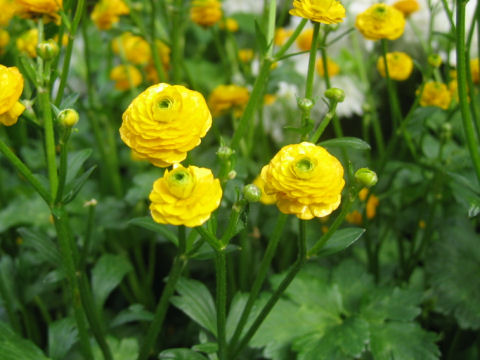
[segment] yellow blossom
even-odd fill
[[[277,97],[275,95],[271,94],[265,94],[263,98],[263,104],[267,106],[271,105],[276,102]]]
[[[253,58],[254,57],[254,53],[253,49],[247,48],[245,49],[240,49],[238,52],[238,56],[241,62],[247,63],[250,62]]]
[[[421,106],[434,106],[439,107],[445,110],[449,107],[452,98],[449,90],[445,84],[439,82],[429,81],[425,85],[421,94],[420,103]]]
[[[194,227],[199,226],[209,219],[211,214],[220,204],[222,196],[222,189],[219,180],[214,178],[211,170],[207,168],[201,168],[193,166],[186,168],[180,165],[176,165],[171,171],[166,170],[164,176],[154,182],[152,191],[149,197],[151,202],[150,209],[154,221],[164,224],[180,225],[184,225],[188,227]]]
[[[130,13],[130,10],[123,0],[100,0],[95,6],[91,14],[91,18],[92,20],[100,30],[107,30],[111,28],[115,24],[119,21],[119,17],[122,15],[126,15]]]
[[[265,189],[265,184],[261,176],[258,176],[253,182],[253,184],[257,186],[261,191],[262,195],[261,194],[260,202],[266,205],[270,205],[275,203],[276,202],[276,198],[274,195],[270,195],[266,194]]]
[[[208,103],[213,115],[215,117],[223,114],[232,108],[234,111],[234,115],[240,116],[249,98],[249,93],[247,88],[235,85],[219,85],[213,90],[208,99]]]
[[[458,83],[456,78],[453,78],[448,84],[448,89],[450,93],[452,100],[455,100],[457,103],[459,99],[458,96]]]
[[[341,3],[337,0],[293,0],[293,8],[288,12],[292,15],[302,17],[312,21],[327,24],[334,24],[342,22],[345,17],[345,9]]]
[[[343,176],[344,171],[341,163],[324,148],[308,142],[284,146],[273,158],[268,165],[264,166],[261,172],[261,177],[265,185],[266,195],[275,196],[277,206],[282,213],[289,214],[295,214],[298,218],[306,220],[316,217],[324,217],[337,209],[341,201],[341,193],[345,183]]]
[[[212,118],[204,98],[200,93],[179,85],[172,85],[161,83],[148,88],[134,99],[123,115],[123,120],[120,130],[121,139],[141,157],[147,159],[155,166],[164,167],[183,161],[186,157],[186,153],[198,145],[211,126]]]
[[[156,40],[157,52],[163,68],[165,75],[169,75],[167,73],[170,66],[170,48],[160,40]],[[149,62],[145,68],[147,82],[148,81],[155,84],[159,82],[160,80],[154,61],[152,56]]]
[[[0,123],[7,126],[11,126],[17,122],[18,118],[26,107],[18,101],[22,93],[24,84],[24,80],[22,75],[16,67],[7,67],[0,64],[0,82],[2,85],[0,88]]]
[[[419,10],[420,7],[417,0],[398,0],[398,1],[393,4],[393,5],[397,10],[401,11],[404,15],[406,17],[410,16],[411,14]]]
[[[37,56],[36,49],[38,42],[38,30],[36,27],[25,32],[18,37],[16,41],[16,45],[19,51],[26,53],[29,57],[34,58]]]
[[[4,50],[8,44],[10,40],[10,36],[8,32],[9,31],[3,30],[5,29],[0,29],[0,54],[1,56],[4,52]]]
[[[373,219],[376,215],[376,208],[377,208],[379,204],[379,200],[378,197],[373,194],[371,194],[367,201],[366,206],[366,215],[367,219]]]
[[[328,75],[330,78],[335,76],[340,72],[340,68],[338,64],[336,62],[329,58],[327,58],[327,69]],[[323,77],[324,77],[325,72],[324,71],[324,64],[322,59],[320,57],[316,63],[316,69],[319,75]]]
[[[63,34],[61,44],[63,46],[67,46],[68,44],[68,42],[69,38],[67,34]],[[56,34],[53,38],[53,39],[56,43],[60,42],[58,40],[58,34]]]
[[[388,70],[390,78],[394,80],[401,81],[405,80],[409,78],[413,70],[413,61],[411,57],[407,54],[403,52],[391,52],[387,54],[387,60]],[[384,77],[386,76],[385,67],[384,57],[380,56],[377,62],[377,68],[381,76]]]
[[[0,26],[7,26],[12,17],[14,16],[18,9],[18,6],[17,1],[13,0],[0,0]]]
[[[191,4],[190,13],[190,17],[193,22],[203,27],[210,27],[216,24],[220,20],[222,16],[221,3],[217,0],[193,0]]]
[[[367,197],[369,192],[368,188],[365,187],[363,188],[359,191],[358,196],[361,201],[365,201]]]
[[[371,6],[365,11],[357,16],[355,25],[365,38],[372,40],[386,39],[393,40],[398,38],[403,34],[405,25],[405,18],[402,12],[391,6],[380,3]]]
[[[128,61],[134,64],[146,64],[151,58],[151,51],[150,46],[146,40],[139,36],[134,35],[130,32],[125,32],[120,36],[116,38],[112,41],[112,48],[115,53],[125,57]]]
[[[63,5],[63,0],[17,0],[16,2],[18,7],[17,11],[23,16],[29,17],[41,15],[46,15],[57,20],[61,17],[58,15],[58,11],[62,9]]]
[[[113,68],[110,73],[110,79],[115,81],[115,87],[117,90],[124,91],[129,89],[133,87],[136,87],[141,84],[142,80],[142,76],[139,70],[135,66],[131,65],[118,65]]]
[[[302,31],[296,40],[296,43],[299,49],[303,51],[307,51],[310,50],[312,41],[313,39],[313,28],[309,28],[309,29]]]
[[[278,28],[277,30],[276,28],[274,39],[274,44],[278,46],[279,46],[283,45],[288,38],[292,35],[293,31],[294,30],[287,30],[284,28]]]
[[[470,60],[470,68],[471,72],[472,80],[475,84],[478,84],[480,79],[479,73],[480,71],[480,65],[479,58],[475,58]]]
[[[227,18],[225,18],[224,21],[220,22],[219,27],[221,29],[226,30],[230,32],[237,32],[239,28],[238,22],[234,19],[229,17]]]
[[[363,221],[363,219],[362,214],[357,210],[355,210],[350,213],[346,215],[345,219],[348,223],[356,225],[362,225]]]

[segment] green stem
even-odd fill
[[[243,204],[242,204],[238,202],[232,206],[229,222],[225,231],[223,235],[220,240],[222,247],[225,247],[229,242],[235,234],[237,225],[240,217],[240,215],[243,209]]]
[[[237,357],[244,347],[248,345],[249,342],[270,312],[281,296],[288,287],[297,274],[306,262],[306,245],[305,222],[304,220],[300,220],[300,228],[299,235],[297,239],[298,243],[298,254],[297,259],[287,274],[262,309],[260,313],[241,340],[240,343],[232,353],[231,359],[233,360]]]
[[[274,56],[275,61],[279,61],[288,50],[302,31],[308,21],[307,19],[302,19],[302,20],[298,25],[292,34],[286,42],[282,46],[277,52]]]
[[[462,121],[466,137],[468,147],[476,174],[478,180],[480,181],[480,155],[478,149],[478,142],[476,138],[473,122],[470,117],[470,111],[468,103],[467,86],[466,60],[465,37],[465,16],[466,0],[457,0],[457,25],[456,29],[457,59],[457,74],[459,103],[462,116]]]
[[[44,200],[47,204],[51,204],[51,197],[48,191],[40,182],[34,175],[30,170],[10,149],[4,142],[4,141],[0,139],[0,151],[16,169],[32,186]]]
[[[217,320],[217,331],[218,353],[219,360],[227,360],[228,358],[227,354],[226,331],[226,297],[227,297],[226,256],[224,249],[216,251],[215,261],[216,273],[216,281],[217,285],[216,296]]]
[[[401,116],[400,107],[396,90],[395,86],[390,76],[388,65],[387,57],[388,51],[388,44],[386,39],[381,39],[381,43],[382,49],[383,59],[385,70],[385,76],[390,105],[390,111],[393,128],[396,129],[401,121]]]
[[[60,201],[63,195],[64,188],[68,169],[67,162],[68,154],[67,147],[69,138],[71,134],[72,128],[68,126],[65,130],[62,140],[60,143],[60,157],[59,178],[59,182],[58,189],[55,201],[56,202]]]
[[[319,139],[330,122],[331,120],[335,118],[337,102],[333,101],[330,105],[330,109],[329,111],[324,117],[321,121],[317,129],[313,135],[311,136],[309,141],[313,143],[316,143]]]
[[[85,233],[84,242],[81,254],[80,253],[79,267],[80,271],[84,271],[89,253],[90,249],[90,245],[92,237],[92,234],[95,216],[96,204],[96,200],[95,202],[92,198],[86,206],[88,206],[88,212],[87,225]]]
[[[278,216],[276,224],[272,235],[269,241],[263,258],[248,297],[247,303],[243,310],[239,321],[230,342],[230,349],[233,350],[237,344],[239,338],[247,321],[254,304],[257,298],[270,266],[272,260],[282,235],[285,224],[287,219],[287,215],[280,213]]]
[[[171,60],[172,68],[172,79],[175,84],[180,82],[181,74],[181,69],[183,61],[183,45],[182,32],[183,28],[182,24],[183,6],[183,0],[176,0],[173,10],[174,13],[172,17],[171,39],[172,39],[171,48],[172,62]]]
[[[159,57],[157,44],[156,41],[157,36],[156,31],[155,21],[157,13],[156,0],[150,0],[151,8],[151,22],[150,45],[154,62],[155,68],[157,72],[158,76],[160,82],[163,82],[166,78],[165,72],[161,61]]]

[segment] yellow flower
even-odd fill
[[[14,0],[0,0],[0,26],[7,26],[12,17],[14,16],[18,9],[18,5],[16,1]]]
[[[121,139],[141,157],[148,159],[154,166],[165,167],[183,161],[186,157],[186,153],[198,145],[209,129],[212,122],[212,117],[202,94],[179,85],[172,85],[161,83],[148,88],[134,99],[123,115],[123,120],[120,130]]]
[[[113,68],[110,73],[110,79],[115,81],[115,87],[117,90],[124,91],[137,86],[141,84],[142,80],[142,75],[136,67],[132,65],[118,65]]]
[[[0,82],[2,85],[0,88],[0,123],[7,126],[13,125],[17,122],[18,118],[26,107],[18,101],[22,93],[24,84],[24,80],[22,75],[16,67],[7,67],[0,64]]]
[[[376,208],[378,207],[379,203],[379,199],[373,194],[371,194],[367,201],[366,206],[366,217],[369,219],[373,219],[376,215]]]
[[[18,9],[19,13],[23,16],[32,17],[30,16],[46,15],[57,20],[60,18],[58,12],[63,6],[63,0],[17,0]]]
[[[368,188],[365,187],[363,188],[359,191],[358,196],[361,201],[365,201],[367,197],[369,192]]]
[[[251,49],[247,48],[245,49],[240,49],[238,52],[238,56],[240,60],[241,61],[245,63],[251,62],[250,61],[253,59],[254,55],[254,51]]]
[[[298,218],[306,220],[316,217],[324,217],[337,209],[341,201],[341,192],[345,184],[343,177],[344,170],[340,162],[323,148],[312,143],[302,142],[303,143],[284,146],[273,158],[268,165],[264,166],[261,172],[261,177],[265,184],[265,193],[275,197],[277,206],[282,213],[289,214],[295,214]]]
[[[219,180],[214,178],[210,169],[191,166],[185,168],[180,165],[176,165],[171,171],[165,170],[164,176],[154,182],[152,191],[149,197],[151,202],[150,209],[154,221],[164,224],[180,225],[184,225],[188,227],[194,227],[199,226],[209,219],[211,214],[220,204],[222,196],[222,189]]]
[[[479,73],[480,71],[480,65],[479,58],[475,58],[470,60],[470,66],[472,78],[472,81],[476,84],[478,84],[480,79]]]
[[[229,110],[233,108],[235,116],[240,116],[249,98],[249,93],[247,88],[235,85],[218,85],[212,92],[209,97],[208,103],[213,115],[215,117],[223,114]]]
[[[335,76],[336,75],[340,72],[340,68],[338,64],[334,61],[329,58],[327,58],[327,69],[328,75],[330,78]],[[324,64],[322,59],[321,58],[317,61],[316,65],[316,69],[319,75],[323,77],[324,77]]]
[[[345,219],[348,223],[356,225],[362,225],[363,221],[363,219],[362,215],[358,210],[354,210],[354,211],[346,215]]]
[[[68,44],[69,38],[67,34],[63,34],[61,44],[63,46],[67,46]],[[58,40],[58,34],[56,34],[53,38],[53,39],[56,43],[60,42]]]
[[[435,106],[447,110],[451,102],[451,94],[449,90],[445,84],[438,82],[430,81],[425,84],[420,100],[420,106]]]
[[[238,22],[234,19],[229,17],[227,18],[226,18],[219,24],[219,28],[221,29],[225,29],[230,32],[237,32],[239,28]]]
[[[119,21],[119,17],[122,15],[126,15],[130,13],[130,10],[123,0],[100,0],[95,6],[91,14],[91,18],[92,20],[100,30],[107,30],[111,28],[115,24]]]
[[[342,22],[345,17],[345,9],[339,1],[335,0],[293,0],[293,8],[288,12],[292,15],[302,17],[312,21],[327,24],[334,24]]]
[[[403,52],[391,52],[387,54],[387,60],[388,70],[390,78],[394,80],[401,81],[406,80],[411,74],[413,70],[413,62],[410,56]],[[381,76],[384,77],[386,76],[385,70],[385,66],[384,57],[380,56],[377,62],[377,68]]]
[[[263,98],[263,104],[267,106],[274,104],[277,99],[276,95],[270,94],[265,94]]]
[[[222,16],[221,3],[217,0],[193,0],[190,10],[190,17],[193,22],[203,27],[210,27],[216,24],[220,20]]]
[[[278,46],[279,46],[283,45],[288,38],[292,35],[293,31],[294,30],[287,30],[284,28],[278,28],[277,30],[276,28],[274,39],[274,44]]]
[[[313,28],[309,28],[309,29],[302,31],[302,33],[297,37],[296,42],[296,43],[298,47],[301,51],[307,51],[311,49],[311,45],[313,38]]]
[[[10,40],[10,36],[8,32],[9,31],[3,30],[5,29],[0,29],[0,54],[1,56],[4,52],[4,50],[8,44]]]
[[[37,56],[36,49],[38,42],[38,30],[36,27],[25,32],[18,37],[16,41],[16,45],[19,51],[26,53],[29,57],[34,58]]]
[[[365,38],[372,40],[385,39],[393,40],[398,38],[403,34],[405,25],[405,18],[402,12],[391,6],[384,4],[374,4],[365,11],[357,16],[355,25]]]
[[[129,32],[125,32],[120,36],[115,38],[112,42],[112,48],[115,54],[119,54],[124,57],[130,62],[134,64],[146,64],[151,58],[151,51],[150,46],[146,40],[139,36],[134,35]]]
[[[170,66],[170,48],[160,40],[156,40],[157,52],[163,68],[165,75],[169,75],[167,73]],[[148,81],[155,84],[159,82],[160,80],[159,76],[154,63],[153,56],[145,68],[147,82]]]
[[[406,17],[410,16],[413,13],[419,10],[420,7],[417,1],[418,0],[400,0],[396,2],[392,5],[398,10],[401,11],[404,15]]]
[[[253,182],[253,184],[257,186],[261,191],[262,195],[261,194],[260,202],[266,205],[270,205],[275,203],[276,202],[276,198],[274,195],[270,195],[266,194],[265,189],[265,184],[261,176],[258,176]]]

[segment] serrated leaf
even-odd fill
[[[93,165],[79,177],[74,179],[69,183],[66,185],[65,190],[65,194],[62,201],[65,205],[66,204],[73,200],[76,196],[83,186],[95,169],[96,169],[97,165]]]
[[[129,261],[125,257],[118,255],[106,254],[101,257],[92,270],[92,288],[93,294],[96,304],[99,308],[103,308],[103,305],[110,293],[119,285],[123,278],[128,272],[132,271],[132,267]]]
[[[322,257],[328,256],[334,254],[343,250],[347,248],[357,241],[361,237],[366,230],[362,228],[347,228],[345,229],[341,229],[336,231],[328,241],[318,253],[317,256]]]
[[[439,340],[436,334],[423,330],[420,326],[415,323],[391,322],[375,325],[370,326],[371,338],[370,347],[374,360],[434,360],[439,359],[440,352],[434,341]]]
[[[340,137],[342,138],[337,138],[324,141],[318,144],[324,147],[340,147],[349,148],[357,150],[369,150],[372,148],[371,147],[368,143],[361,139],[353,137]]]
[[[132,225],[138,226],[162,235],[167,240],[171,242],[178,247],[178,239],[176,235],[165,225],[154,222],[152,218],[148,216],[149,217],[142,217],[131,219],[127,224]]]
[[[48,353],[50,357],[54,360],[63,360],[77,340],[78,332],[75,320],[72,318],[65,318],[54,322],[49,325],[48,332]]]
[[[30,341],[26,340],[19,336],[4,323],[0,321],[0,352],[2,360],[49,360],[38,347]]]
[[[56,244],[45,234],[43,234],[38,231],[35,232],[23,227],[18,229],[18,233],[22,238],[24,242],[24,246],[29,247],[35,250],[39,258],[53,265],[58,266],[62,263],[61,256]]]
[[[172,359],[173,360],[208,360],[207,358],[200,354],[192,350],[183,348],[178,348],[176,349],[169,349],[165,350],[160,353],[158,358],[162,360]]]
[[[92,149],[85,149],[69,154],[68,159],[68,169],[66,179],[66,184],[70,184],[73,179],[75,179],[82,167],[86,160],[90,157],[92,153]]]
[[[214,300],[207,287],[202,283],[192,279],[180,278],[175,289],[180,294],[171,298],[171,303],[176,307],[181,310],[201,326],[215,335],[217,330],[216,321],[216,310]]]

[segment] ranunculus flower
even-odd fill
[[[141,157],[148,160],[156,166],[165,167],[183,161],[186,157],[186,153],[198,145],[211,126],[212,118],[208,107],[202,94],[179,85],[172,85],[161,83],[148,88],[134,99],[123,115],[123,120],[120,130],[121,139]]]
[[[413,13],[419,10],[420,6],[417,0],[400,0],[396,2],[392,5],[398,10],[401,11],[404,15],[406,17],[410,16]]]
[[[434,106],[439,107],[445,110],[449,107],[452,98],[451,93],[446,85],[442,83],[433,81],[428,81],[425,85],[421,94],[420,103],[421,106]]]
[[[241,86],[235,85],[219,85],[214,89],[210,95],[208,100],[208,104],[214,116],[218,116],[223,114],[233,108],[235,116],[240,116],[249,99],[249,93],[247,88]]]
[[[194,227],[199,226],[209,219],[211,214],[220,204],[222,196],[222,189],[219,180],[214,178],[211,170],[207,168],[201,168],[193,166],[186,168],[180,165],[175,165],[172,171],[166,170],[164,176],[154,182],[152,191],[149,197],[151,203],[150,208],[152,217],[156,222],[164,224],[183,225],[190,227]]]
[[[115,38],[112,42],[112,48],[114,53],[123,55],[130,62],[134,64],[146,64],[151,58],[151,51],[150,46],[146,40],[139,36],[134,35],[129,32],[125,32],[120,36]]]
[[[17,0],[17,11],[21,16],[28,17],[33,17],[41,15],[45,15],[54,20],[59,21],[60,19],[58,12],[63,6],[63,0]]]
[[[339,66],[336,62],[329,58],[327,58],[327,72],[329,77],[331,78],[339,74],[340,70]],[[323,77],[325,76],[325,72],[323,60],[321,57],[317,62],[316,65],[316,69],[319,75]]]
[[[198,25],[205,27],[210,27],[216,24],[220,20],[222,16],[221,3],[217,0],[193,0],[191,4],[190,13],[190,17],[192,21]]]
[[[327,24],[334,24],[342,22],[345,17],[345,9],[341,3],[337,0],[293,0],[293,8],[288,12],[292,15],[302,17],[312,21]]]
[[[365,11],[357,16],[355,25],[365,38],[371,40],[387,39],[392,40],[399,38],[403,34],[405,26],[405,18],[402,12],[391,6],[384,4],[374,4]]]
[[[36,48],[38,43],[38,28],[33,28],[21,34],[16,40],[16,45],[18,50],[27,54],[29,57],[34,58],[37,56]]]
[[[136,67],[132,65],[118,65],[111,70],[110,75],[111,80],[115,81],[115,87],[117,90],[124,91],[129,89],[133,87],[136,87],[141,84],[142,80],[142,75],[140,71]]]
[[[14,16],[17,11],[19,7],[19,6],[15,0],[0,0],[0,26],[7,26],[12,17]]]
[[[11,126],[17,122],[18,118],[26,107],[18,101],[22,93],[24,84],[24,80],[22,75],[16,67],[7,67],[0,64],[0,82],[2,85],[0,88],[0,123],[7,126]]]
[[[387,54],[387,63],[388,67],[389,77],[394,80],[401,81],[405,80],[409,78],[413,70],[413,61],[411,57],[407,54],[403,52],[391,52]],[[385,67],[384,57],[380,56],[377,62],[377,68],[381,76],[384,77],[386,76]]]
[[[130,10],[123,0],[100,0],[95,6],[91,14],[91,18],[92,20],[100,30],[107,30],[111,28],[113,24],[118,23],[120,15],[126,15],[130,13]]]
[[[261,177],[264,184],[265,194],[276,197],[276,205],[283,214],[295,214],[298,218],[306,220],[326,216],[339,207],[341,200],[341,193],[345,183],[343,176],[344,170],[339,160],[329,153],[323,147],[307,142],[284,146],[273,158],[268,165],[264,166],[261,172]]]

